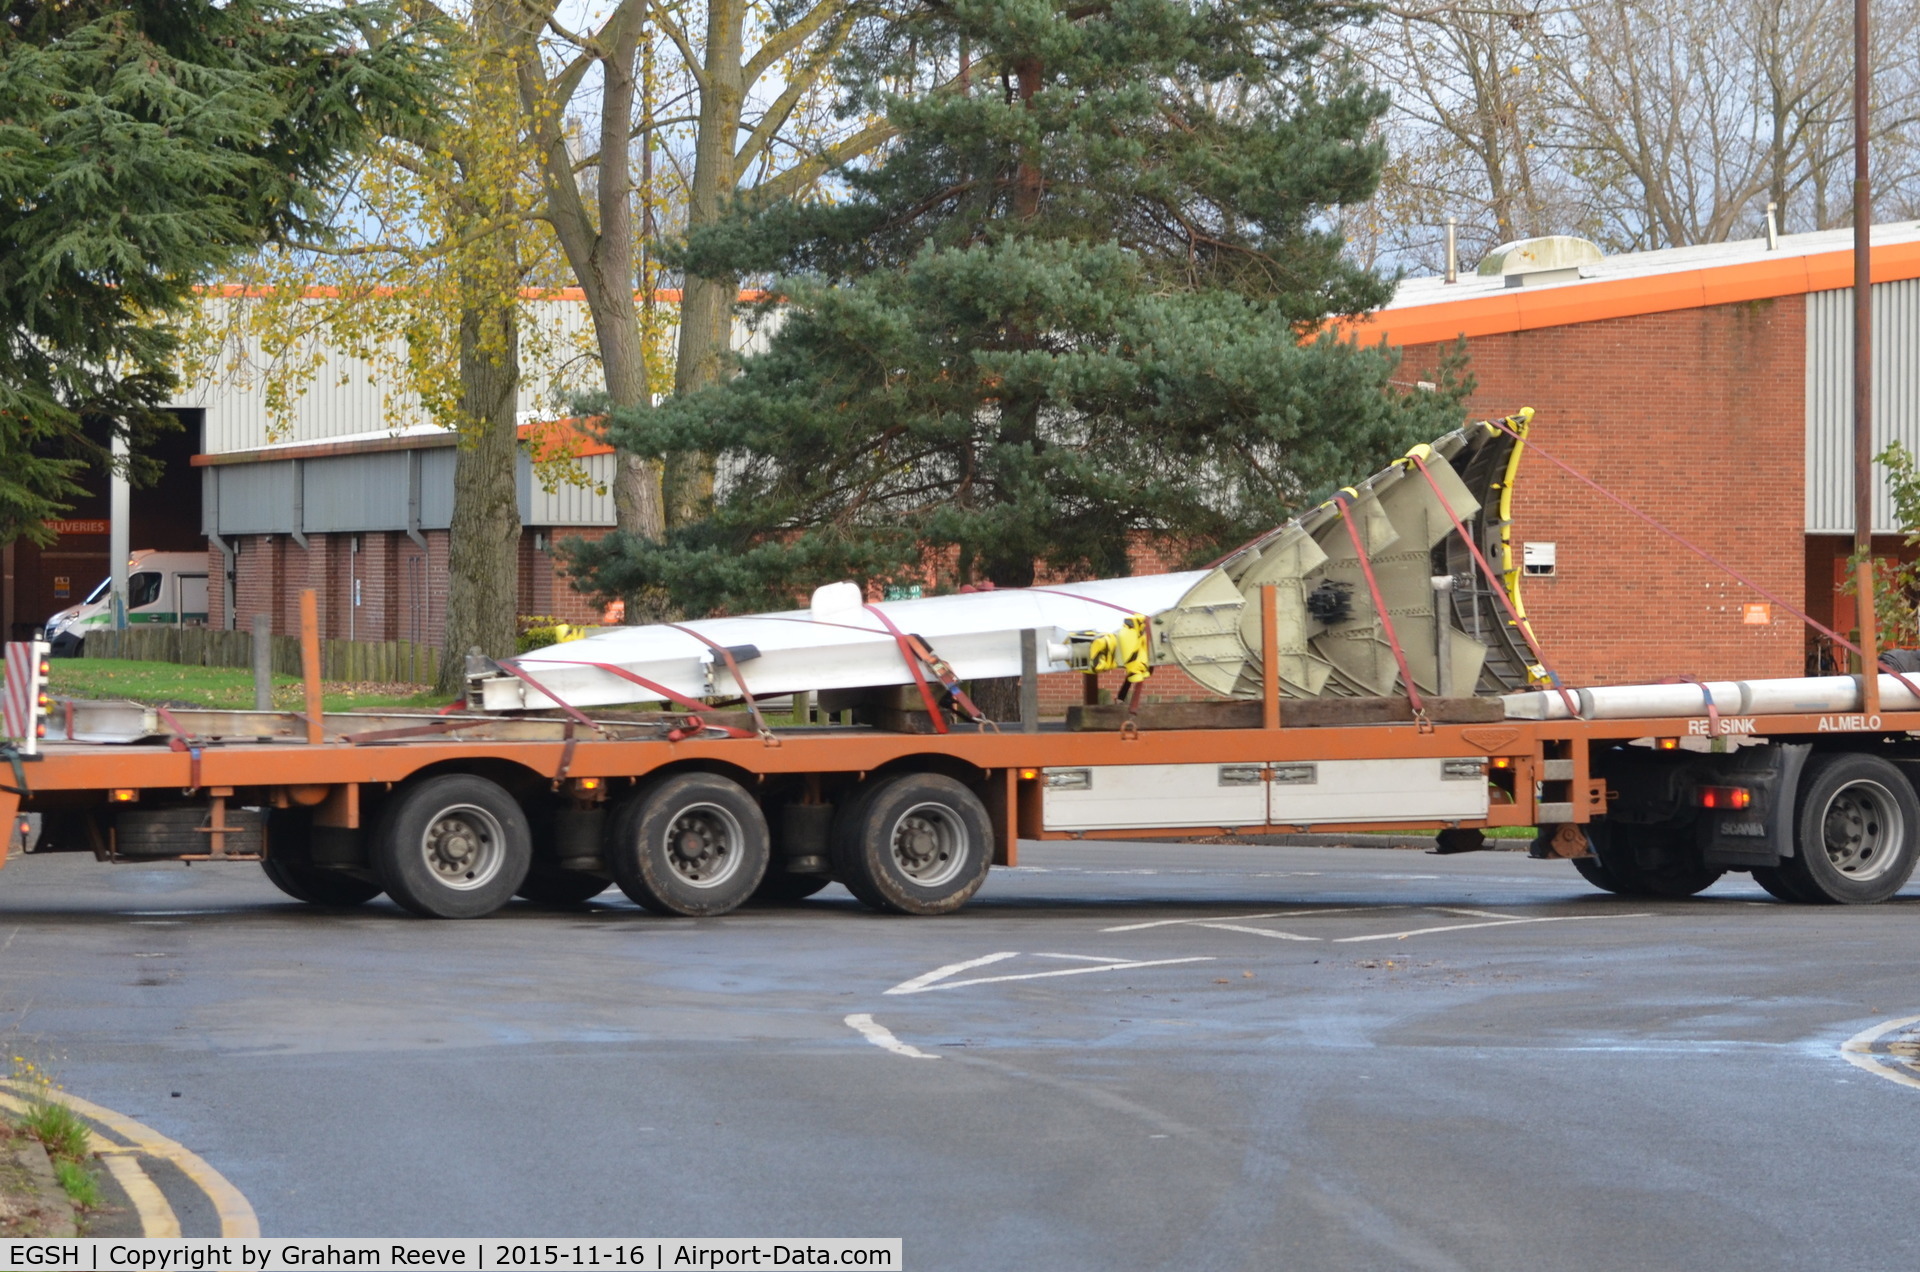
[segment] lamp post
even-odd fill
[[[1869,157],[1870,21],[1869,0],[1854,0],[1854,139],[1853,220],[1854,498],[1857,608],[1863,677],[1863,710],[1869,715],[1879,712],[1878,653],[1871,545],[1873,477],[1872,473],[1871,260],[1870,240],[1872,217]]]

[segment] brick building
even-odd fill
[[[1393,302],[1354,328],[1363,340],[1384,337],[1405,349],[1404,379],[1429,377],[1453,342],[1464,338],[1476,387],[1471,406],[1476,418],[1536,407],[1533,442],[1784,599],[1844,633],[1855,622],[1850,599],[1837,595],[1852,537],[1851,231],[1840,231],[1620,256],[1547,272],[1539,282],[1522,271],[1406,282]],[[1526,608],[1554,666],[1570,684],[1622,683],[1682,675],[1709,678],[1799,675],[1819,664],[1802,622],[1533,454],[1523,461],[1515,493],[1514,538],[1533,547],[1535,563],[1522,585]],[[1875,453],[1893,439],[1920,445],[1920,222],[1875,227],[1873,270]],[[1901,548],[1883,486],[1875,495],[1876,550],[1890,554]]]

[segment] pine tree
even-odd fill
[[[844,173],[849,198],[744,212],[690,241],[684,265],[695,274],[774,273],[769,345],[723,384],[615,418],[613,434],[636,452],[658,456],[708,449],[720,454],[721,488],[708,516],[655,544],[624,536],[574,548],[578,570],[609,593],[661,586],[693,612],[784,604],[824,580],[917,579],[929,561],[941,564],[940,584],[1030,585],[1037,571],[1126,574],[1129,542],[1144,531],[1199,561],[1262,531],[1317,496],[1456,422],[1460,389],[1407,394],[1391,384],[1395,355],[1314,334],[1328,316],[1363,311],[1387,299],[1392,284],[1344,259],[1328,212],[1371,195],[1384,157],[1367,135],[1385,100],[1322,51],[1325,32],[1357,11],[1299,0],[957,0],[873,30],[848,73],[860,94],[883,105],[901,138],[875,167]],[[956,90],[901,100],[884,86],[935,57],[963,67]]]
[[[243,252],[270,240],[322,232],[322,190],[353,152],[381,129],[400,130],[429,112],[438,73],[432,50],[385,6],[328,7],[290,0],[0,0],[0,544],[24,535],[45,542],[44,520],[63,511],[87,458],[101,459],[106,449],[81,430],[91,419],[133,439],[168,422],[156,409],[173,392],[176,340],[164,323],[191,303],[192,288]]]

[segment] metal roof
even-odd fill
[[[1452,285],[1437,277],[1403,279],[1392,301],[1362,318],[1337,324],[1336,329],[1370,344],[1384,338],[1399,346],[1526,330],[1845,288],[1852,286],[1851,229],[1780,236],[1773,250],[1761,239],[1617,255],[1580,268],[1580,278],[1511,287],[1506,277],[1463,274]],[[1920,279],[1920,221],[1875,226],[1872,233],[1874,283]]]

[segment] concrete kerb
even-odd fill
[[[0,1220],[16,1230],[8,1235],[72,1238],[78,1235],[74,1207],[59,1183],[45,1148],[37,1139],[23,1133],[11,1136],[0,1160],[0,1167],[10,1165],[18,1176],[24,1176],[29,1190],[25,1209],[18,1208],[18,1200],[10,1207],[6,1198],[0,1195]]]

